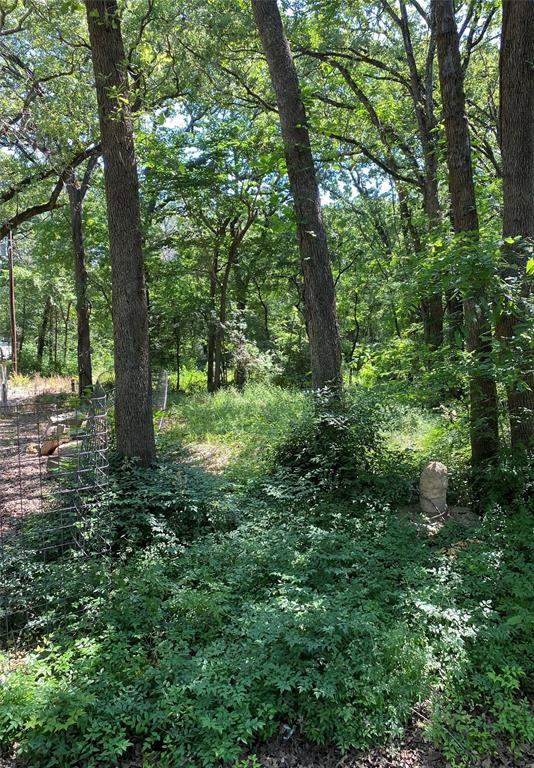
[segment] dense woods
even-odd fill
[[[106,493],[86,501],[91,531],[66,571],[64,553],[45,565],[35,548],[5,561],[1,596],[29,589],[32,616],[4,657],[22,659],[0,679],[0,765],[35,766],[233,766],[332,765],[344,755],[348,766],[527,766],[534,744],[533,692],[534,334],[534,0],[0,0],[0,350],[17,404],[42,382],[58,382],[84,408],[94,394],[109,393],[112,443]],[[162,371],[169,373],[170,404],[163,414],[153,391]],[[13,546],[6,513],[0,508],[0,537]],[[45,523],[36,519],[28,529],[33,536]],[[12,621],[0,598],[0,620]]]
[[[498,415],[504,445],[510,418],[513,444],[529,444],[531,430],[528,249],[530,183],[530,2],[504,4],[503,14],[493,3],[447,4],[327,3],[316,13],[304,4],[291,8],[285,21],[294,49],[291,53],[277,5],[263,0],[250,6],[184,7],[180,25],[165,3],[129,4],[118,23],[120,9],[106,2],[87,7],[88,37],[81,5],[58,3],[45,14],[40,4],[7,4],[3,17],[2,235],[12,232],[16,250],[17,303],[26,308],[20,321],[21,371],[77,373],[82,389],[92,382],[90,334],[96,375],[110,370],[115,347],[118,439],[126,454],[142,455],[150,442],[146,393],[149,381],[144,280],[148,282],[152,366],[171,367],[182,382],[205,375],[210,392],[272,366],[280,382],[318,386],[356,375],[406,386],[430,406],[470,391],[473,461],[496,454]],[[135,140],[140,164],[140,204],[136,193]],[[2,335],[9,336],[8,305],[3,303]],[[106,24],[112,24],[105,60],[101,54]],[[72,247],[66,237],[68,199],[71,209]],[[110,260],[107,256],[104,211],[108,210]],[[135,423],[139,441],[123,435]],[[502,385],[508,393],[506,404],[495,390]],[[125,394],[133,377],[140,386]]]

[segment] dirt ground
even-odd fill
[[[38,450],[40,426],[34,413],[22,403],[16,407],[0,408],[0,536],[5,535],[20,523],[24,516],[40,511],[46,483],[41,458]]]

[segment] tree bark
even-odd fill
[[[234,372],[234,384],[238,390],[244,390],[247,380],[246,349],[245,318],[245,312],[247,305],[247,295],[250,276],[240,274],[240,270],[237,270],[235,276],[236,305],[238,321],[242,326],[237,330],[235,342],[236,354],[236,362]]]
[[[85,263],[85,255],[83,233],[83,202],[89,183],[91,173],[97,161],[96,155],[89,159],[85,174],[81,183],[77,180],[74,167],[71,171],[67,184],[67,190],[69,198],[74,257],[74,270],[76,295],[78,388],[81,397],[85,390],[92,387],[92,364],[90,340],[90,311],[87,293],[88,278]]]
[[[59,312],[59,308],[57,303],[54,308],[54,321],[53,344],[53,370],[55,373],[59,373],[58,362],[58,334]]]
[[[224,343],[227,308],[227,296],[229,279],[231,271],[237,257],[237,244],[233,236],[230,246],[228,256],[220,286],[219,308],[214,341],[214,364],[213,391],[219,390],[222,385]]]
[[[428,228],[430,232],[441,223],[441,211],[438,187],[437,122],[434,115],[433,87],[433,63],[436,45],[434,18],[430,22],[430,36],[425,67],[425,79],[423,80],[417,65],[411,38],[408,15],[404,0],[399,0],[400,16],[395,16],[401,30],[410,77],[410,88],[423,155],[424,168],[423,183],[423,205],[427,218]],[[433,350],[437,349],[443,344],[443,302],[441,292],[436,291],[423,298],[422,302],[424,333],[426,344]]]
[[[215,314],[215,304],[217,289],[217,277],[219,253],[219,245],[216,244],[210,269],[210,296],[208,326],[207,351],[207,388],[209,393],[215,391],[214,380],[215,382],[215,352],[217,328],[217,322]]]
[[[301,95],[297,73],[285,34],[276,0],[251,0],[254,17],[268,65],[277,102],[289,180],[296,214],[297,232],[304,282],[306,316],[310,347],[313,388],[334,387],[341,387],[341,347],[336,313],[335,292],[321,207],[319,188],[317,182],[304,105]]]
[[[18,343],[18,349],[19,361],[22,356],[23,345],[25,340],[26,334],[26,322],[27,318],[26,305],[26,299],[23,294],[22,303],[22,317],[20,329],[20,333]]]
[[[458,35],[455,18],[453,0],[431,0],[437,27],[437,42],[440,82],[447,146],[447,161],[453,225],[455,233],[460,236],[459,243],[472,251],[470,258],[477,258],[479,235],[479,228],[472,168],[469,131],[465,109],[465,97]],[[463,303],[467,339],[465,344],[473,359],[473,369],[470,375],[470,431],[472,463],[476,468],[495,455],[498,449],[498,411],[495,379],[491,372],[492,339],[484,286],[478,278],[483,271],[471,265],[468,272],[476,276],[467,287]]]
[[[155,460],[155,445],[152,412],[147,297],[145,283],[139,202],[139,187],[129,100],[129,86],[125,63],[126,58],[116,0],[85,0],[98,105],[104,167],[112,275],[112,289],[116,399],[115,404],[115,420],[117,447],[119,453],[128,457],[137,457],[146,466]]]
[[[67,361],[68,347],[68,336],[70,313],[71,309],[72,301],[69,300],[67,304],[67,308],[66,312],[63,317],[64,323],[63,354],[62,363],[62,368],[65,369]]]
[[[435,351],[443,344],[443,303],[441,293],[433,293],[421,299],[421,312],[423,324],[423,333],[425,342],[431,351]]]
[[[11,336],[12,358],[12,369],[15,374],[18,372],[17,339],[16,306],[15,295],[14,265],[13,233],[10,229],[8,237],[8,243],[7,247],[8,253],[9,291],[10,319]]]
[[[498,334],[504,349],[510,357],[515,372],[517,383],[507,388],[512,448],[525,447],[534,451],[534,355],[531,345],[522,342],[521,333],[525,326],[532,323],[532,311],[528,309],[532,296],[525,275],[526,260],[531,255],[534,238],[534,0],[503,0],[502,7],[503,11],[500,62],[500,126],[503,181],[503,238],[517,238],[513,244],[505,245],[504,252],[506,267],[502,275],[504,280],[517,287],[519,300],[516,306],[503,313],[498,324]]]
[[[52,308],[52,297],[48,295],[45,305],[37,342],[37,363],[39,371],[42,372],[42,362],[46,340],[46,335],[50,316]]]

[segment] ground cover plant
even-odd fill
[[[505,510],[496,503],[474,532],[451,521],[431,537],[421,521],[398,512],[411,492],[402,476],[397,489],[385,486],[380,473],[390,474],[391,452],[402,462],[397,443],[413,439],[413,421],[435,431],[437,425],[399,407],[396,422],[407,425],[405,436],[388,446],[388,421],[378,413],[373,393],[357,392],[351,403],[359,408],[356,425],[349,409],[336,448],[319,461],[320,442],[309,439],[318,426],[313,402],[305,404],[300,417],[272,447],[269,469],[238,485],[230,469],[227,477],[171,460],[155,469],[118,465],[107,498],[100,499],[94,511],[110,541],[108,554],[72,560],[68,582],[61,567],[32,575],[34,588],[47,594],[46,607],[36,630],[42,645],[27,652],[4,678],[0,696],[0,731],[6,755],[15,745],[21,766],[113,766],[131,752],[145,766],[237,765],[253,740],[265,740],[284,729],[318,744],[332,744],[346,750],[402,739],[407,724],[419,716],[427,735],[453,765],[469,765],[505,750],[516,760],[534,737],[534,721],[530,705],[534,667],[532,587],[534,570],[529,493]],[[254,407],[232,391],[228,403],[212,406],[231,413],[223,429],[241,434],[248,430],[240,415]],[[203,413],[184,426],[183,419],[174,427],[190,436],[204,433]],[[246,439],[253,441],[266,402],[258,399]],[[407,452],[412,469],[425,458],[419,448]],[[361,420],[380,438],[371,445]],[[286,394],[274,389],[270,397],[284,405]],[[363,446],[372,452],[372,462],[362,463]]]

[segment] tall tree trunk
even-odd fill
[[[63,316],[64,327],[63,328],[63,343],[62,366],[63,370],[66,367],[68,350],[68,335],[70,315],[72,301],[69,300],[67,304],[67,309]]]
[[[215,338],[214,361],[214,371],[213,390],[219,390],[222,384],[225,329],[227,316],[227,299],[229,280],[232,269],[236,261],[238,252],[238,247],[242,239],[240,230],[236,230],[238,221],[236,218],[231,224],[232,239],[230,244],[226,263],[220,286],[219,310]]]
[[[22,301],[22,318],[20,326],[20,331],[18,345],[18,350],[19,360],[21,359],[23,347],[26,335],[26,322],[27,318],[26,305],[26,298],[27,297],[23,296]]]
[[[91,173],[97,161],[96,155],[89,159],[85,174],[81,183],[76,177],[75,169],[71,170],[67,184],[67,191],[69,197],[74,258],[74,270],[76,294],[78,386],[80,397],[87,388],[92,388],[92,364],[90,340],[90,311],[87,293],[87,286],[88,278],[85,263],[85,255],[82,224],[83,218],[83,202],[88,186]]]
[[[438,137],[436,131],[437,123],[434,111],[433,88],[433,67],[436,45],[435,19],[431,16],[429,24],[430,32],[424,67],[421,72],[416,59],[410,29],[409,18],[405,0],[399,0],[399,16],[393,9],[391,4],[383,0],[384,7],[398,25],[402,35],[406,61],[408,66],[410,91],[414,109],[422,151],[424,171],[422,178],[423,206],[427,219],[427,226],[430,233],[441,223],[441,210],[438,187],[438,154],[437,149]],[[444,316],[442,295],[439,288],[432,286],[430,292],[422,298],[421,309],[425,342],[433,350],[439,348],[443,341],[443,320]]]
[[[264,299],[262,294],[261,285],[257,281],[255,277],[252,277],[252,280],[256,288],[258,299],[260,304],[262,308],[263,316],[263,321],[265,336],[265,341],[270,342],[269,315],[269,309],[267,304]]]
[[[432,7],[436,17],[438,58],[441,92],[447,144],[447,160],[453,224],[455,233],[460,236],[459,243],[472,248],[472,258],[476,260],[479,243],[479,228],[472,168],[469,131],[465,109],[465,97],[458,36],[454,11],[453,0],[432,0]],[[473,369],[470,375],[470,430],[472,461],[473,467],[478,467],[498,451],[498,410],[495,380],[491,374],[491,355],[492,349],[491,330],[483,281],[484,270],[470,265],[467,273],[476,275],[467,286],[463,302],[467,339],[467,349],[473,357]]]
[[[534,449],[534,354],[530,344],[522,342],[521,333],[525,325],[532,324],[532,310],[528,311],[531,295],[525,276],[526,261],[531,252],[534,236],[534,0],[503,0],[503,10],[500,61],[500,125],[503,178],[503,238],[517,238],[514,244],[506,245],[504,252],[507,265],[503,275],[504,279],[517,286],[521,295],[520,304],[505,312],[498,322],[498,334],[515,370],[518,383],[508,388],[508,401],[512,446]]]
[[[434,291],[421,299],[420,308],[420,315],[423,325],[424,342],[432,350],[438,349],[443,341],[443,309],[441,293]],[[423,245],[419,232],[413,221],[407,195],[403,185],[397,182],[395,187],[399,201],[399,205],[403,237],[407,248],[411,246],[416,256],[420,258],[424,258]],[[425,197],[425,210],[428,215],[427,200],[431,200],[431,205],[435,207],[436,201],[433,197]],[[439,217],[439,208],[432,208]]]
[[[236,302],[238,322],[240,326],[236,331],[235,347],[236,351],[236,362],[234,372],[234,383],[237,389],[243,390],[246,384],[247,378],[246,351],[246,333],[245,312],[247,304],[247,296],[249,281],[250,277],[241,275],[238,269],[235,278]]]
[[[307,125],[306,113],[300,92],[298,77],[283,27],[276,0],[251,0],[255,22],[261,39],[277,101],[289,179],[296,214],[298,239],[304,280],[305,302],[310,349],[313,388],[329,386],[336,388],[341,386],[341,348],[336,313],[335,292],[321,208],[320,197]]]
[[[210,270],[210,297],[208,327],[207,350],[207,388],[209,393],[215,391],[214,383],[215,379],[215,352],[217,328],[217,321],[215,315],[215,303],[217,288],[217,279],[218,259],[219,253],[218,246],[216,246]]]
[[[176,391],[180,392],[181,355],[181,324],[180,315],[175,315],[173,323],[173,332],[175,344],[175,357],[176,379]]]
[[[216,391],[220,389],[222,384],[223,362],[224,341],[226,317],[226,289],[221,289],[219,312],[216,324],[214,338],[214,370],[212,391]]]
[[[446,309],[448,317],[448,335],[449,343],[454,347],[458,349],[464,349],[464,343],[463,310],[461,297],[451,291],[446,295]]]
[[[53,368],[54,372],[58,373],[58,335],[59,313],[59,306],[56,304],[54,308],[54,324],[53,347]]]
[[[207,387],[209,393],[215,391],[214,384],[215,353],[216,322],[210,315],[208,330],[207,349]]]
[[[155,447],[152,411],[147,300],[142,249],[138,177],[132,129],[128,78],[125,66],[126,58],[116,0],[85,0],[97,96],[104,167],[112,275],[112,289],[116,399],[115,404],[115,420],[117,447],[120,454],[129,457],[138,457],[146,466],[155,460]]]
[[[354,355],[359,340],[360,332],[360,324],[358,318],[358,310],[359,294],[354,291],[353,302],[353,316],[354,328],[352,332],[351,346],[347,361],[349,365],[349,384],[352,384],[354,369]]]
[[[8,261],[9,283],[10,324],[11,332],[12,364],[13,372],[17,374],[18,368],[17,328],[16,317],[15,284],[14,275],[14,259],[13,236],[12,230],[10,230],[8,236]]]
[[[441,293],[432,293],[421,300],[421,312],[423,324],[423,332],[425,342],[431,350],[435,350],[440,347],[443,341],[443,305]]]
[[[226,317],[226,295],[227,293],[225,285],[221,289],[219,312],[218,318],[216,324],[214,340],[214,360],[213,391],[220,390],[222,383],[224,344]]]
[[[52,300],[51,296],[48,296],[44,307],[42,319],[37,342],[37,363],[39,371],[42,372],[42,363],[46,339],[47,330],[52,309]]]

